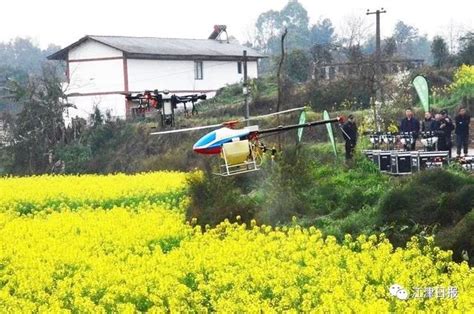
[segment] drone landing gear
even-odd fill
[[[194,101],[192,101],[192,113],[190,114],[194,115],[198,115],[198,111],[196,105]]]
[[[186,103],[184,103],[184,114],[186,118],[189,118],[191,116],[198,115],[198,111],[196,107],[196,105],[194,101],[191,101],[192,105],[192,109],[190,114],[187,108]]]

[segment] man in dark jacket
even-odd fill
[[[415,150],[416,144],[416,140],[418,136],[420,129],[420,124],[418,120],[413,116],[413,112],[411,108],[407,108],[405,112],[406,116],[405,118],[401,120],[400,128],[400,132],[409,133],[413,134],[412,135],[412,143],[409,145],[405,145],[405,149],[410,150]]]
[[[468,153],[469,131],[470,117],[467,113],[465,108],[459,108],[458,114],[455,118],[455,129],[457,149],[457,157],[460,157],[461,153],[461,148],[463,148],[463,152],[466,157]]]
[[[425,132],[433,131],[433,122],[435,121],[433,117],[431,112],[425,112],[425,117],[423,121],[422,122],[422,131]]]
[[[448,115],[446,110],[442,110],[439,116],[437,114],[436,130],[435,130],[438,135],[438,150],[443,151],[448,151],[449,155],[449,158],[451,158],[451,151],[452,145],[451,134],[454,129],[454,125],[451,118]]]
[[[353,115],[349,115],[348,118],[347,122],[342,126],[343,135],[345,142],[346,161],[352,159],[354,150],[357,142],[357,126]]]
[[[441,124],[442,116],[439,112],[435,116],[434,122],[432,124],[432,130],[438,138],[438,141],[436,145],[438,151],[442,151],[446,146],[445,142],[444,131],[440,129]]]
[[[423,134],[422,135],[422,142],[425,147],[425,150],[430,151],[434,151],[436,150],[435,139],[434,141],[435,136],[434,132],[436,129],[436,121],[433,116],[431,112],[425,112],[425,117],[421,125],[421,131],[425,133]]]

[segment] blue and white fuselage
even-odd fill
[[[226,143],[248,139],[250,134],[253,133],[258,132],[258,126],[251,126],[241,129],[232,129],[225,127],[218,129],[206,134],[202,137],[194,144],[193,149],[196,152],[202,154],[218,154],[222,151],[222,146]]]

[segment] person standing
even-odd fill
[[[470,115],[467,113],[465,108],[460,108],[455,118],[455,129],[457,149],[457,157],[460,157],[461,153],[461,148],[463,151],[465,157],[468,153],[469,133]]]
[[[443,147],[440,147],[440,150],[444,151],[448,151],[449,155],[449,158],[451,158],[452,142],[452,132],[454,129],[454,125],[452,120],[449,116],[446,110],[443,110],[439,113],[441,114],[441,118],[439,122],[439,127],[438,129],[443,139],[442,138]]]
[[[436,122],[431,112],[427,111],[429,112],[425,112],[425,116],[424,119],[421,124],[422,138],[422,142],[425,147],[425,150],[430,151],[435,151],[436,147],[434,137]]]
[[[345,142],[345,144],[346,160],[350,160],[352,159],[356,144],[357,144],[357,126],[355,122],[354,116],[352,114],[348,116],[348,120],[344,123],[342,127],[343,135]]]
[[[400,132],[409,133],[410,133],[412,137],[411,141],[412,141],[410,145],[405,144],[405,149],[410,150],[415,150],[416,144],[416,140],[417,140],[420,129],[420,125],[419,121],[415,118],[413,112],[411,108],[407,108],[405,112],[406,117],[405,118],[401,120],[400,128]]]
[[[447,150],[445,141],[444,132],[440,127],[441,125],[442,115],[438,112],[435,116],[434,122],[432,124],[432,130],[434,133],[438,138],[438,140],[436,146],[437,150],[440,151]]]
[[[434,131],[433,130],[433,124],[435,120],[433,118],[432,113],[428,111],[429,112],[425,112],[425,117],[423,121],[422,122],[422,126],[421,130],[424,132]]]

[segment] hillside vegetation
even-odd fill
[[[459,261],[466,260],[462,255],[463,250],[468,254],[470,263],[474,263],[474,239],[467,230],[472,224],[472,215],[474,207],[474,177],[466,172],[453,169],[449,170],[431,170],[419,173],[407,178],[389,177],[379,172],[372,163],[359,155],[353,164],[347,166],[341,159],[335,160],[328,145],[319,144],[311,147],[288,148],[280,155],[275,163],[264,163],[262,170],[253,174],[231,178],[221,178],[210,173],[189,179],[191,203],[187,212],[187,219],[197,218],[197,222],[203,226],[207,224],[215,226],[225,219],[233,220],[238,216],[247,223],[254,219],[260,224],[286,226],[295,223],[305,226],[317,226],[325,235],[332,235],[342,242],[345,234],[357,235],[385,233],[395,246],[404,246],[413,235],[422,239],[427,236],[435,236],[435,242],[445,248],[453,250],[455,259]]]

